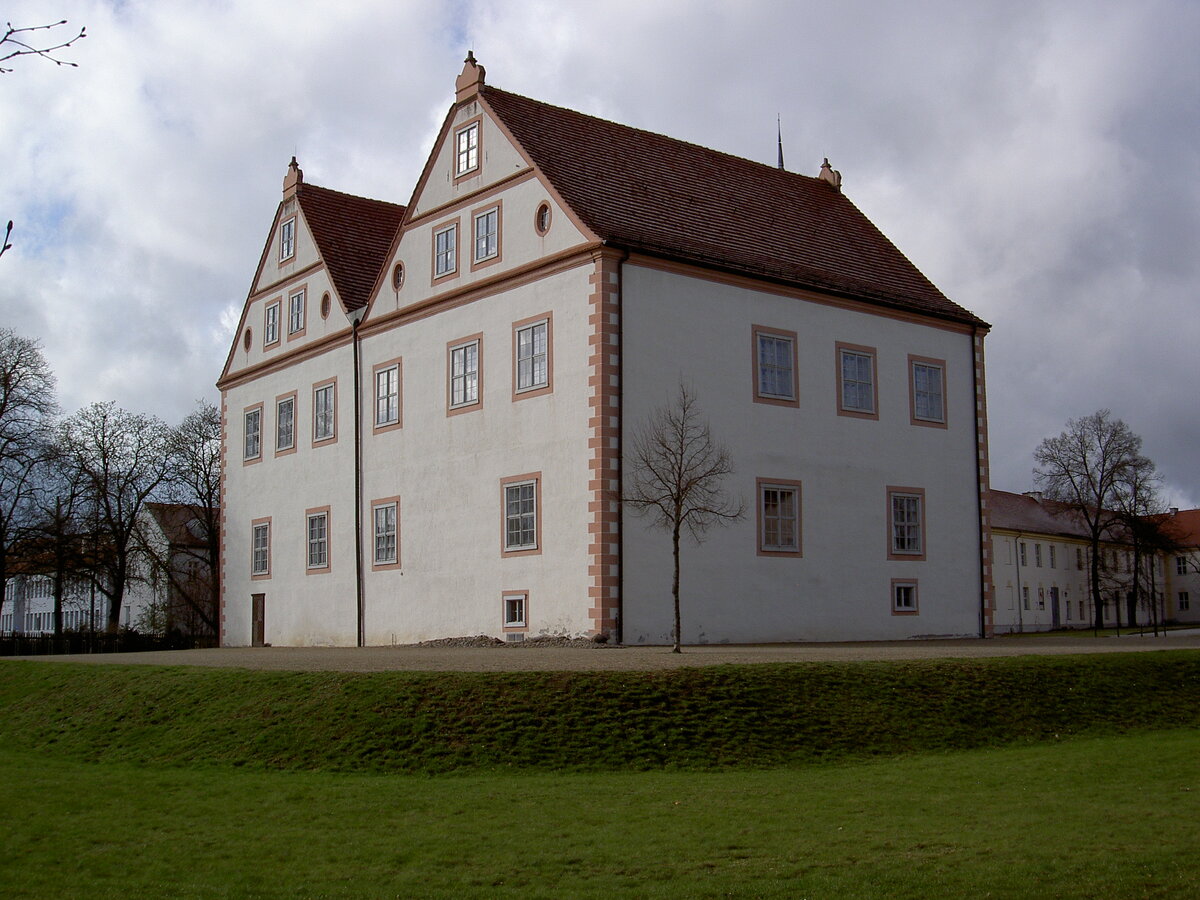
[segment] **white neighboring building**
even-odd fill
[[[746,501],[747,519],[683,550],[684,643],[880,639],[988,634],[991,628],[983,321],[944,297],[847,199],[827,163],[817,178],[798,175],[504,92],[485,84],[483,70],[468,56],[449,112],[407,206],[367,200],[308,185],[293,161],[219,386],[224,424],[222,643],[383,644],[458,635],[605,634],[628,643],[670,642],[670,539],[618,505],[633,429],[687,382],[737,468],[726,487]]]
[[[1179,545],[1179,549],[1168,557],[1166,567],[1167,618],[1180,623],[1200,623],[1200,509],[1182,510],[1172,509],[1169,514],[1170,531]]]

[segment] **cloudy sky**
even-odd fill
[[[295,153],[309,182],[380,199],[406,203],[453,92],[466,48],[473,48],[492,85],[768,163],[775,163],[776,115],[781,117],[788,169],[814,175],[826,155],[843,174],[845,192],[947,295],[993,324],[987,360],[994,487],[1017,491],[1031,488],[1032,448],[1072,418],[1106,406],[1138,432],[1164,475],[1170,504],[1200,504],[1200,1],[773,1],[761,0],[476,0],[343,0],[339,3],[183,0],[9,0],[2,15],[16,26],[66,19],[89,37],[61,55],[78,69],[25,57],[0,77],[0,223],[14,219],[13,248],[0,259],[0,323],[43,341],[66,411],[103,398],[177,422],[200,396],[216,399],[216,380],[274,213],[287,161]]]

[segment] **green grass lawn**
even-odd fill
[[[301,673],[0,660],[0,896],[70,898],[549,897],[1200,897],[1200,652],[1177,651],[1095,656],[906,662],[724,666],[645,673]]]
[[[1193,897],[1200,894],[1196,823],[1200,820],[1200,733],[1176,731],[823,766],[750,771],[424,776],[163,768],[83,762],[1,750],[0,893],[7,897],[573,897],[1080,897]]]

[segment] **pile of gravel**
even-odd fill
[[[618,646],[601,639],[547,635],[528,637],[520,641],[507,641],[484,635],[476,635],[428,640],[409,646],[439,648],[491,648],[495,647],[518,648],[562,647],[582,649],[603,649]]]

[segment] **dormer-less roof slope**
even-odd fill
[[[167,541],[173,545],[197,548],[205,547],[206,543],[203,536],[192,523],[211,515],[215,518],[216,510],[195,505],[152,502],[147,502],[146,507],[158,525]]]
[[[297,187],[297,197],[308,226],[335,287],[347,311],[366,306],[377,276],[385,262],[393,239],[398,230],[405,211],[404,205],[360,197],[301,182]]]
[[[1200,548],[1200,508],[1189,510],[1180,510],[1174,513],[1155,517],[1157,521],[1165,524],[1167,533],[1184,548]]]
[[[968,324],[986,326],[978,317],[949,300],[837,189],[822,179],[795,174],[681,141],[537,101],[485,85],[481,89],[483,98],[579,218],[602,239],[617,246],[769,279]]]
[[[991,489],[989,493],[990,523],[992,527],[1029,534],[1042,534],[1087,539],[1089,534],[1086,524],[1078,514],[1063,504],[1047,500],[1038,500],[1030,496]]]

